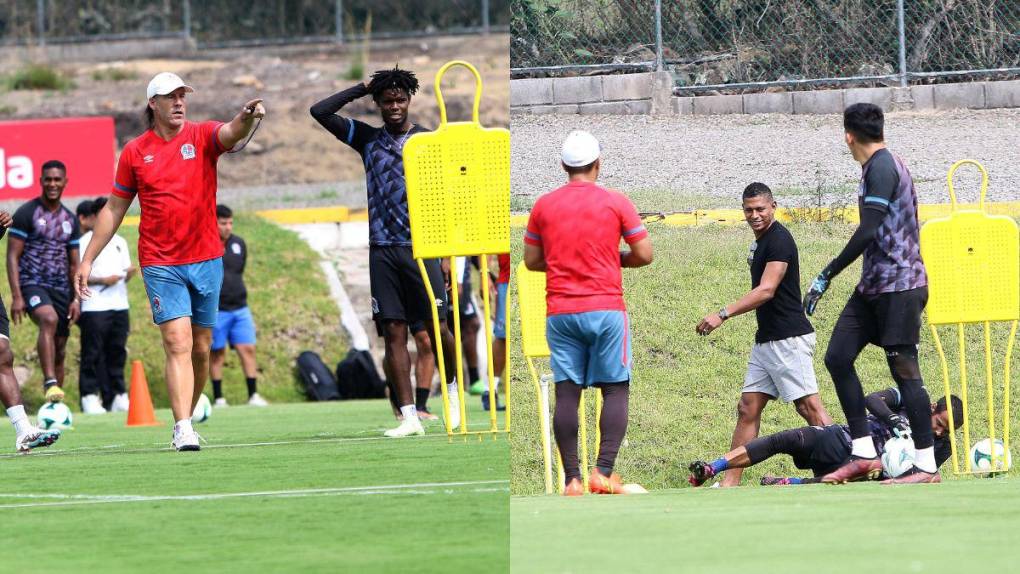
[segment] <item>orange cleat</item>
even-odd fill
[[[589,491],[593,494],[625,494],[621,477],[615,472],[608,477],[602,474],[597,467],[593,469],[589,479]]]
[[[880,483],[884,485],[899,484],[922,484],[941,483],[941,478],[939,472],[931,473],[925,472],[915,466],[911,469],[899,477],[884,480]]]
[[[574,478],[568,482],[564,490],[563,495],[566,496],[580,496],[584,495],[584,488],[582,483],[580,479]]]

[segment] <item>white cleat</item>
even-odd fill
[[[31,426],[27,432],[17,437],[16,442],[16,451],[20,453],[27,454],[34,448],[40,448],[50,446],[59,439],[61,432],[57,429],[46,430]]]
[[[108,411],[102,406],[102,402],[99,396],[95,394],[89,394],[81,397],[81,406],[83,414],[92,415],[104,414]]]
[[[192,430],[182,432],[175,428],[171,446],[179,452],[188,451],[200,451],[200,446],[199,442],[200,436]]]
[[[385,431],[385,437],[398,438],[414,435],[424,435],[425,431],[420,421],[417,417],[412,417],[401,422],[401,423],[398,427]]]
[[[269,405],[269,404],[266,400],[257,393],[255,393],[248,399],[248,406],[265,407]]]
[[[224,397],[220,397],[220,398],[215,399],[214,405],[214,408],[225,408],[229,406],[229,405]]]
[[[119,393],[114,399],[111,405],[111,412],[127,412],[129,409],[129,398],[127,393]]]

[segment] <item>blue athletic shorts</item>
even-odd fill
[[[506,340],[506,319],[508,284],[504,283],[496,283],[497,293],[497,297],[495,314],[495,318],[493,322],[493,337]]]
[[[216,324],[214,328],[211,349],[217,351],[225,348],[228,342],[232,347],[241,344],[254,345],[256,341],[256,333],[255,324],[249,307],[245,306],[239,309],[227,311],[222,310],[218,312]]]
[[[573,314],[552,315],[547,318],[547,339],[551,354],[551,365],[555,382],[569,381],[587,387],[597,383],[629,382],[632,357],[627,313],[623,311],[593,311]]]
[[[142,268],[143,279],[151,307],[154,323],[159,324],[182,317],[191,317],[192,324],[212,329],[216,324],[220,291],[223,279],[223,269],[221,257],[209,260],[191,264],[168,266],[150,266]]]

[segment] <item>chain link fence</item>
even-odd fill
[[[386,38],[447,34],[505,32],[509,29],[510,0],[419,0],[411,3],[398,0],[269,0],[257,1],[211,0],[0,0],[0,45],[38,45],[109,40],[173,37],[193,38],[200,48],[333,41],[358,41],[365,37]]]
[[[679,92],[765,88],[770,86],[863,83],[895,85],[963,76],[1020,77],[1020,3],[1015,0],[847,0],[717,0],[511,0],[511,70],[513,77],[527,77],[660,69],[672,72]]]

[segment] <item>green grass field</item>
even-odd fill
[[[318,265],[319,256],[294,233],[256,216],[237,214],[233,231],[245,239],[250,251],[245,275],[249,305],[255,318],[258,334],[259,392],[272,402],[305,400],[295,384],[294,361],[302,350],[318,351],[331,368],[347,354],[346,338],[340,327],[339,314]],[[163,369],[164,354],[158,328],[153,325],[142,279],[136,276],[128,285],[130,306],[131,333],[127,343],[129,360],[138,359],[143,361],[154,402],[158,406],[167,406]],[[19,325],[11,325],[12,349],[15,354],[15,365],[27,366],[32,373],[23,389],[26,405],[33,413],[42,402],[42,376],[36,353],[37,328],[27,319]],[[78,411],[78,374],[80,339],[78,327],[72,325],[67,348],[65,388],[68,392],[67,404]],[[224,394],[231,404],[243,403],[248,398],[237,354],[228,352],[224,374]],[[137,266],[137,227],[125,226],[118,232],[128,241],[133,261]],[[11,302],[5,266],[0,266],[0,288],[8,311]]]
[[[624,271],[625,296],[630,316],[634,362],[627,440],[619,455],[617,468],[627,482],[637,482],[650,489],[685,487],[688,463],[696,459],[714,459],[728,450],[736,418],[735,411],[756,326],[753,314],[735,317],[707,338],[695,334],[695,326],[702,317],[737,299],[751,287],[746,255],[753,236],[747,227],[714,225],[682,228],[653,223],[649,225],[656,258],[650,267]],[[512,345],[515,388],[513,399],[515,431],[511,441],[513,494],[535,494],[543,491],[542,466],[535,392],[517,345]],[[815,367],[822,401],[835,421],[845,420],[823,359],[835,321],[860,277],[859,261],[841,274],[819,304],[812,322],[817,332]],[[848,224],[790,224],[790,228],[799,245],[802,288],[844,246],[854,228]],[[973,327],[968,332],[968,370],[972,443],[987,435],[981,330]],[[869,346],[858,361],[857,369],[867,393],[893,386],[882,349]],[[920,349],[921,370],[933,401],[944,394],[941,373],[931,336],[925,324]],[[806,424],[791,406],[772,401],[763,414],[761,435]],[[788,457],[777,457],[744,472],[744,485],[755,485],[763,474],[801,476],[805,473],[794,468]],[[998,324],[992,328],[997,393],[1001,392],[1002,362],[1009,328]],[[941,335],[950,365],[958,364],[954,331],[943,329]],[[1020,408],[1020,391],[1011,394],[1011,413]],[[1013,373],[1020,372],[1019,353],[1013,353]],[[1002,431],[1001,405],[996,413],[998,434]],[[511,326],[520,333],[515,304]],[[1014,420],[1010,436],[1017,437],[1020,429]],[[548,373],[547,361],[539,362]]]
[[[638,496],[591,496],[575,499],[559,497],[512,497],[510,503],[511,571],[560,573],[647,572],[778,573],[921,572],[925,573],[1008,572],[1016,571],[1016,529],[1020,483],[1012,478],[980,481],[955,481],[938,485],[888,487],[872,483],[833,487],[824,485],[761,488],[664,490]]]
[[[195,427],[208,441],[197,454],[170,451],[170,413],[157,410],[161,427],[125,428],[123,415],[75,416],[76,427],[52,447],[27,455],[0,455],[0,514],[3,518],[4,571],[131,572],[459,572],[508,570],[508,449],[505,437],[448,441],[439,422],[427,423],[428,434],[422,438],[384,439],[381,431],[395,424],[385,400],[216,409],[209,421]],[[470,401],[473,423],[485,421],[477,401]],[[13,447],[13,431],[0,435]]]

